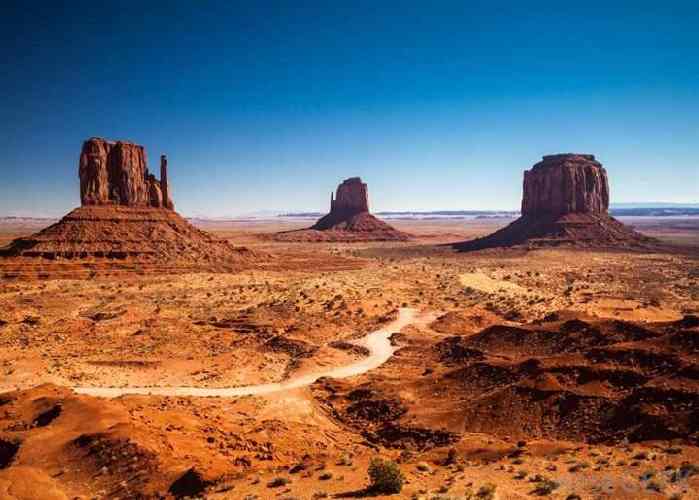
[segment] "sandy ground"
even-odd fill
[[[636,228],[675,246],[651,253],[556,248],[533,251],[509,250],[459,254],[441,244],[486,234],[507,221],[394,221],[396,228],[418,236],[412,243],[274,243],[260,234],[303,227],[303,222],[251,222],[207,224],[206,228],[239,244],[280,256],[288,265],[230,273],[211,273],[0,281],[0,498],[151,498],[189,494],[209,498],[314,498],[367,496],[367,462],[377,455],[397,461],[407,480],[400,498],[459,498],[492,482],[498,498],[531,498],[548,479],[556,482],[552,497],[613,498],[697,498],[697,475],[680,473],[699,463],[696,328],[682,319],[699,314],[699,222],[635,220]],[[131,395],[108,399],[74,393],[70,388],[118,388],[120,394],[156,388],[196,387],[210,397],[232,388],[225,398],[178,395]],[[238,395],[249,386],[287,384],[295,387],[265,395]],[[394,324],[401,308],[411,308],[430,320]],[[364,368],[343,379],[317,378],[348,366]],[[36,228],[0,228],[3,242]],[[379,347],[356,342],[378,330]],[[636,414],[634,425],[609,415]]]

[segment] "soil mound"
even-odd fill
[[[454,245],[458,250],[466,251],[523,245],[531,247],[554,246],[562,245],[583,246],[641,247],[653,243],[652,239],[642,235],[608,215],[609,189],[606,171],[593,155],[575,154],[547,155],[529,171],[525,171],[521,217],[506,227],[488,236]]]
[[[86,206],[75,209],[56,223],[29,237],[17,239],[4,251],[4,255],[56,259],[104,258],[109,259],[133,259],[157,262],[191,262],[197,260],[211,263],[228,260],[234,256],[239,259],[246,256],[253,256],[250,251],[236,249],[228,243],[194,227],[174,211],[163,209],[113,206]]]
[[[699,387],[696,367],[699,360],[690,340],[699,337],[699,327],[685,328],[683,322],[647,323],[582,318],[557,321],[545,324],[495,325],[478,332],[447,336],[431,344],[430,349],[422,341],[402,347],[394,361],[402,370],[384,378],[370,378],[360,390],[344,381],[319,381],[313,388],[317,400],[339,421],[348,427],[362,431],[368,440],[389,447],[424,449],[426,443],[407,443],[404,431],[412,428],[411,437],[420,436],[428,431],[439,431],[446,434],[483,433],[505,439],[548,439],[611,443],[667,439],[677,439],[693,444],[699,442],[696,420],[699,415]],[[442,444],[441,439],[432,435],[428,441]],[[404,377],[405,372],[419,374],[416,378]]]
[[[476,335],[447,338],[436,346],[439,364],[447,370],[436,377],[425,391],[433,390],[432,383],[461,400],[458,412],[466,431],[532,437],[546,437],[594,442],[614,442],[625,438],[634,441],[677,438],[697,442],[699,435],[693,422],[699,415],[699,387],[693,368],[697,361],[696,354],[674,341],[678,338],[696,337],[699,332],[682,328],[678,323],[638,324],[621,321],[566,321],[544,326],[527,325],[517,328],[506,326],[491,327]]]
[[[369,213],[367,185],[358,177],[353,177],[345,180],[338,186],[336,196],[331,193],[331,205],[330,212],[319,220],[309,229],[279,233],[274,238],[283,241],[315,242],[366,241],[405,241],[409,239],[410,235],[397,230]]]

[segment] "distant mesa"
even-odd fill
[[[17,271],[7,271],[9,265],[6,259],[3,267],[4,275],[31,276],[33,270],[40,269],[42,273],[59,270],[67,277],[81,277],[85,270],[110,273],[115,270],[186,272],[197,269],[229,271],[247,267],[258,258],[251,250],[238,247],[196,228],[175,212],[168,182],[168,164],[165,155],[161,156],[159,181],[148,171],[145,147],[126,141],[111,141],[100,138],[92,138],[84,142],[79,161],[81,207],[75,209],[56,223],[31,236],[17,239],[0,251],[0,256],[13,260]],[[42,265],[48,261],[54,261],[54,267]]]
[[[315,223],[311,228],[293,231],[288,231],[276,234],[275,239],[286,241],[403,241],[410,239],[410,235],[397,230],[369,213],[368,190],[367,185],[358,177],[353,177],[345,180],[338,186],[334,197],[331,192],[330,201],[330,212]]]
[[[534,246],[569,245],[584,246],[633,246],[642,245],[653,241],[621,223],[608,214],[610,196],[607,172],[592,154],[568,154],[545,155],[542,160],[524,173],[524,179],[521,217],[506,227],[488,236],[456,244],[456,248],[462,250],[476,250],[495,247],[505,247],[519,245]]]

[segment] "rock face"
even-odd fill
[[[330,209],[330,213],[319,220],[312,228],[316,230],[329,230],[343,223],[360,214],[368,214],[368,193],[367,184],[362,182],[360,177],[353,177],[345,180],[338,186],[334,199],[331,192]]]
[[[640,246],[654,241],[640,234],[608,215],[609,199],[609,185],[606,171],[592,154],[557,154],[543,157],[543,160],[524,173],[522,216],[506,227],[488,236],[456,244],[456,248],[464,251],[521,245],[532,247],[568,244],[579,246]]]
[[[359,213],[369,211],[368,204],[368,193],[367,184],[362,182],[360,177],[354,177],[345,180],[338,186],[334,200],[331,192],[331,213],[338,213],[350,216]]]
[[[546,156],[530,170],[524,172],[524,184],[522,206],[522,215],[561,215],[571,213],[607,213],[609,205],[609,187],[606,171],[593,155],[575,154],[560,154]]]
[[[80,156],[79,169],[81,200],[82,206],[97,205],[119,205],[137,207],[150,207],[174,209],[169,193],[167,182],[167,161],[165,157],[161,157],[161,176],[165,179],[158,181],[148,170],[145,149],[139,145],[123,141],[110,141],[100,138],[92,138],[84,142]]]

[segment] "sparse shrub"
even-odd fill
[[[430,472],[431,470],[430,466],[425,462],[419,462],[416,466],[417,469],[422,472]]]
[[[662,484],[656,481],[651,481],[647,484],[646,489],[658,492],[662,492],[663,488]]]
[[[476,493],[476,498],[483,500],[492,500],[495,498],[495,494],[496,486],[490,483],[487,483],[479,488],[479,489]]]
[[[377,493],[392,494],[401,492],[405,479],[397,464],[390,460],[383,460],[376,457],[371,460],[368,470],[370,481],[369,489]]]
[[[312,500],[316,500],[326,498],[328,498],[328,493],[324,492],[325,491],[321,491],[319,492],[315,492],[312,496]]]
[[[319,480],[326,481],[332,479],[333,476],[331,472],[323,472],[318,478]]]
[[[675,483],[676,482],[687,479],[695,475],[699,474],[699,469],[696,465],[685,462],[677,469],[671,472],[669,476],[671,482]]]
[[[276,477],[267,483],[268,488],[277,488],[279,487],[284,486],[290,483],[290,481],[288,478],[280,477]]]
[[[527,477],[528,473],[528,472],[524,470],[520,470],[515,474],[514,479],[521,480]]]
[[[648,470],[646,471],[640,475],[639,479],[642,481],[647,481],[651,479],[655,476],[655,471],[653,470]]]
[[[549,495],[561,485],[558,482],[545,478],[538,482],[535,488],[532,492],[532,494],[542,496]]]
[[[682,477],[687,478],[694,476],[699,474],[699,468],[697,465],[686,462],[680,466],[679,470]]]

